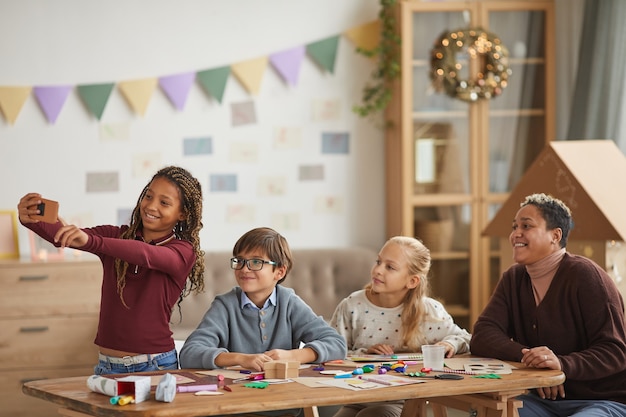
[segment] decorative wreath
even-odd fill
[[[500,95],[507,86],[509,77],[512,73],[508,63],[508,50],[497,36],[480,28],[460,29],[454,31],[442,33],[431,50],[431,77],[434,87],[438,91],[467,102],[472,102],[482,99],[490,99]],[[470,73],[470,79],[461,79],[459,75],[466,65],[465,73]],[[467,60],[459,60],[456,54],[463,54],[467,56]],[[478,68],[474,68],[473,61],[477,64]]]

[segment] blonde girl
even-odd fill
[[[418,352],[424,344],[440,344],[446,347],[446,357],[469,351],[470,333],[456,325],[441,303],[429,297],[428,275],[431,263],[430,252],[419,240],[411,237],[397,236],[388,240],[381,249],[371,271],[370,281],[363,289],[353,293],[339,303],[331,319],[331,325],[346,339],[349,354],[390,354],[406,352]],[[334,417],[394,417],[401,416],[403,401],[344,405]]]

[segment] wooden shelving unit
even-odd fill
[[[431,250],[433,262],[430,278],[434,297],[442,300],[457,322],[469,330],[486,303],[499,274],[498,241],[482,236],[482,231],[526,169],[547,143],[555,137],[554,93],[554,2],[545,0],[525,1],[490,0],[425,2],[412,0],[399,2],[397,13],[399,32],[401,36],[401,77],[394,87],[394,98],[387,110],[387,119],[393,123],[386,136],[387,236],[404,234],[421,238]],[[482,28],[497,35],[510,52],[509,65],[513,73],[502,95],[495,98],[468,102],[434,91],[430,79],[430,52],[435,41],[443,32],[471,27]]]

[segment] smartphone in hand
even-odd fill
[[[43,198],[41,198],[41,203],[37,205],[37,209],[41,212],[37,215],[31,215],[32,218],[48,223],[56,223],[58,218],[58,214],[59,202]]]

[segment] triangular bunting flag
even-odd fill
[[[214,97],[221,103],[225,89],[228,77],[230,74],[230,66],[223,67],[197,72],[196,76],[204,90],[210,95]]]
[[[343,34],[359,48],[366,50],[373,50],[379,45],[381,33],[381,20],[377,20],[350,29]]]
[[[217,99],[221,104],[228,77],[230,74],[230,66],[227,66],[218,68],[201,71],[196,74],[196,76],[204,90],[209,94]]]
[[[34,93],[42,110],[46,116],[49,123],[54,124],[73,86],[65,85],[63,86],[50,86],[34,87]]]
[[[231,69],[234,75],[248,92],[254,95],[260,91],[260,87],[265,70],[268,64],[268,58],[266,57],[259,58],[242,62],[232,65]]]
[[[271,54],[269,58],[272,65],[287,83],[292,86],[296,86],[298,81],[300,67],[305,54],[305,46],[299,46],[297,47]]]
[[[25,102],[29,96],[32,90],[32,87],[0,87],[0,108],[6,120],[12,125],[13,125],[19,114]]]
[[[78,92],[81,98],[90,112],[99,120],[100,120],[114,86],[114,83],[107,83],[105,84],[101,84],[81,85],[77,86]]]
[[[195,72],[189,72],[174,75],[159,77],[159,83],[160,87],[177,110],[182,111],[184,107],[189,91],[195,79]]]
[[[157,78],[147,78],[147,79],[119,82],[118,87],[129,105],[135,112],[144,117],[149,102],[158,82]]]
[[[306,49],[307,53],[313,60],[315,62],[325,70],[333,74],[340,36],[334,36],[329,38],[316,42],[307,45]]]

